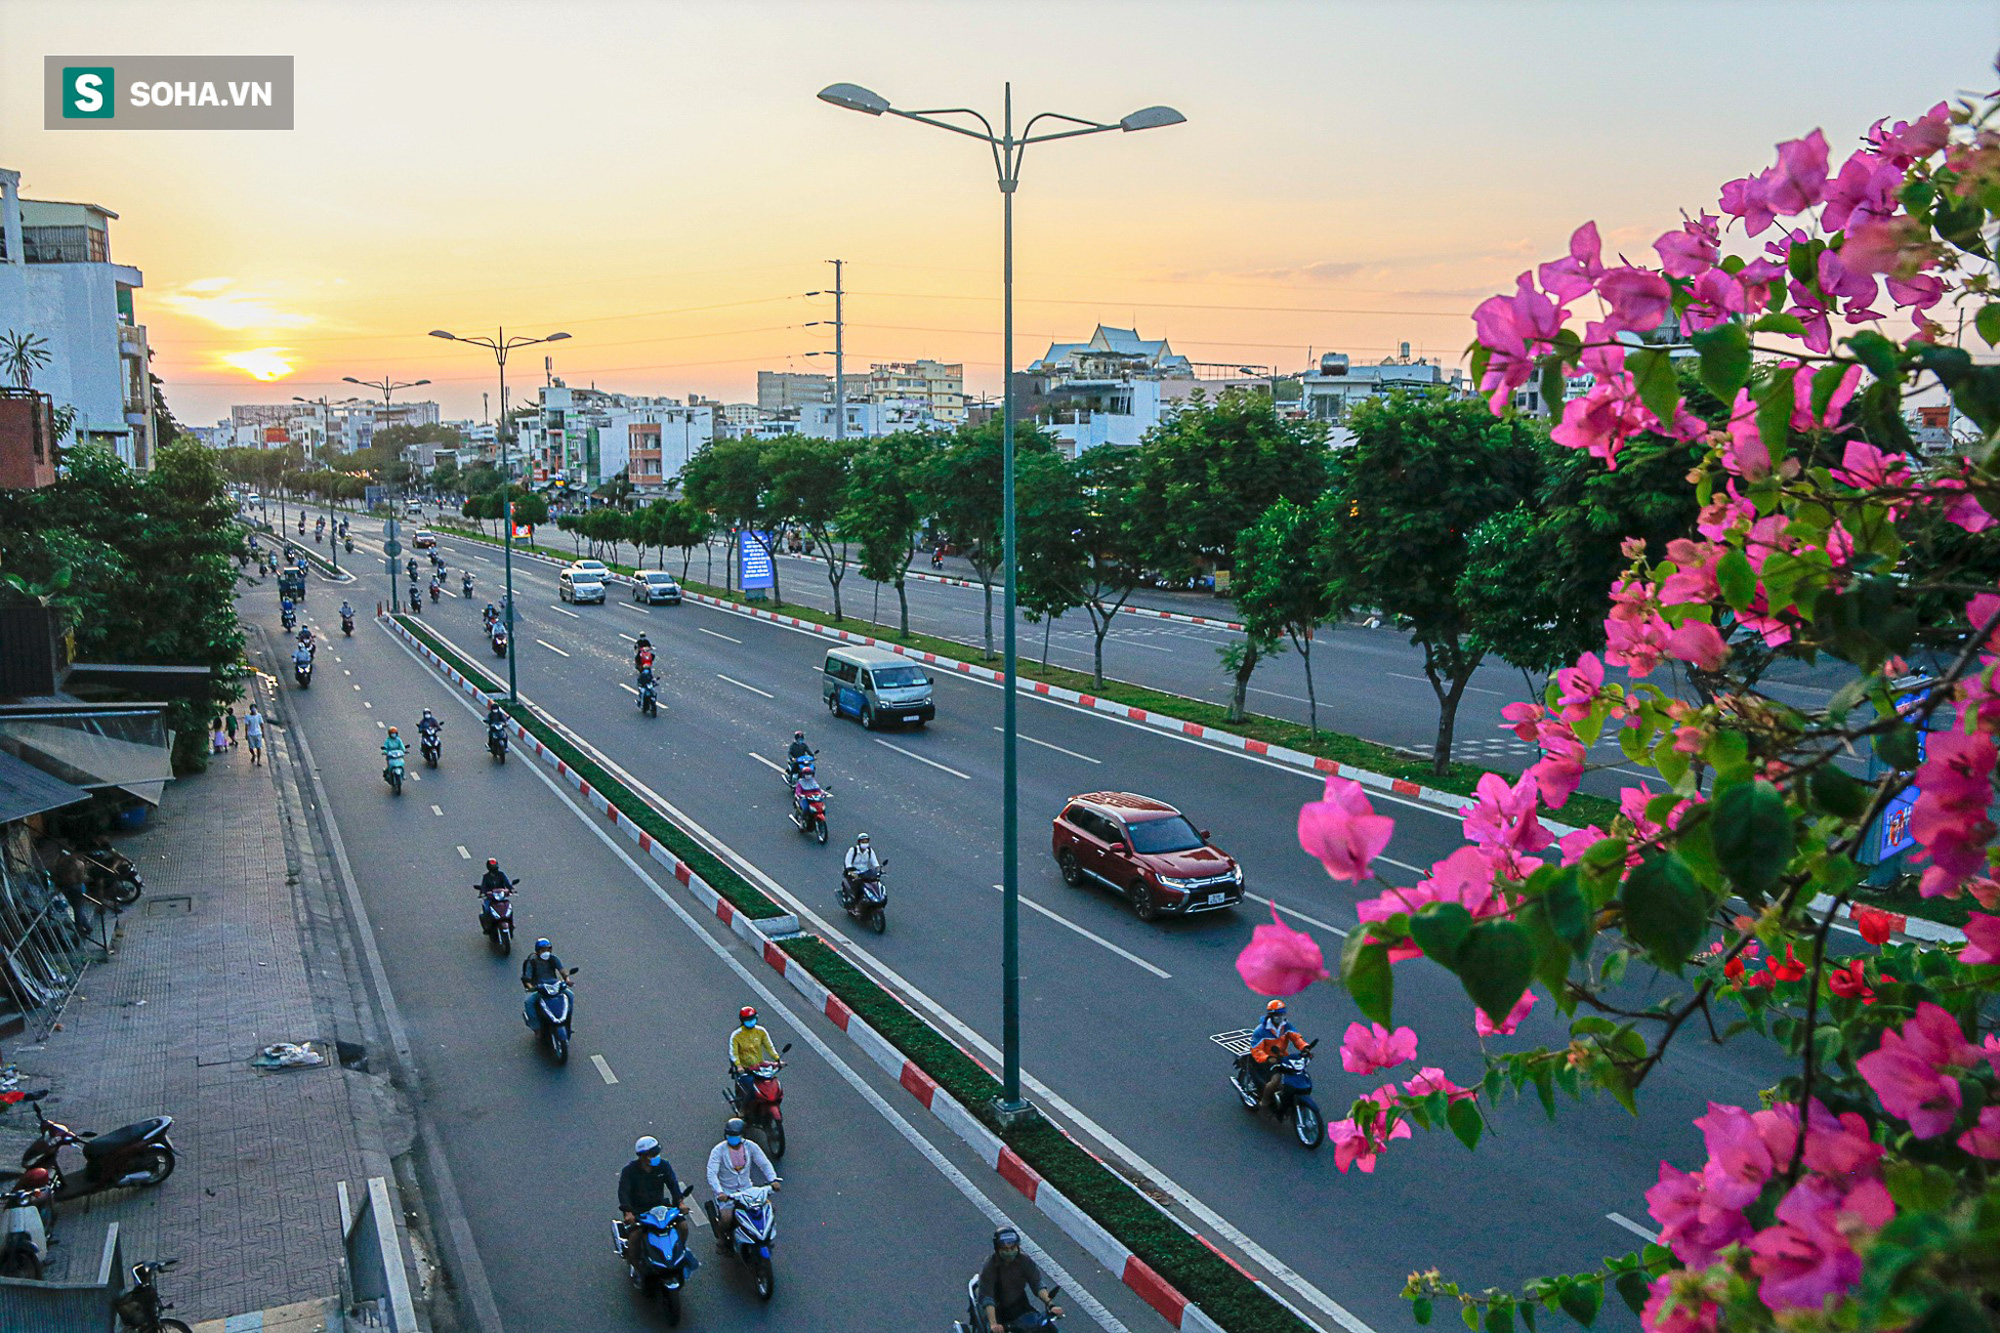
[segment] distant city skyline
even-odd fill
[[[137,303],[170,404],[189,425],[216,421],[232,404],[366,392],[341,377],[423,379],[448,419],[478,418],[496,377],[490,357],[424,337],[431,328],[574,335],[509,362],[509,389],[531,399],[547,352],[571,386],[754,402],[757,370],[828,371],[830,302],[828,258],[846,259],[848,367],[927,357],[965,365],[967,396],[999,390],[998,211],[990,165],[975,144],[819,104],[819,87],[849,79],[908,106],[967,104],[997,114],[1003,78],[1015,79],[1016,105],[1108,119],[1159,102],[1186,113],[1186,126],[1031,150],[1018,203],[1017,365],[1104,322],[1167,340],[1195,362],[1304,368],[1309,348],[1378,361],[1400,345],[1455,365],[1470,336],[1469,310],[1595,218],[1610,250],[1650,260],[1650,241],[1730,178],[1764,168],[1776,142],[1822,126],[1839,156],[1875,118],[1912,116],[1942,98],[1993,87],[2000,8],[1987,3],[1095,4],[565,4],[387,4],[0,0],[0,166],[20,169],[28,199],[86,200],[115,211],[111,257],[145,272]],[[296,130],[270,133],[60,133],[41,129],[45,54],[291,53],[298,76]],[[1809,66],[1777,56],[1782,33],[1802,25]]]

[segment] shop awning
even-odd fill
[[[173,736],[159,709],[70,708],[0,713],[0,751],[71,785],[88,789],[116,786],[157,804],[162,784],[172,779],[171,750]]]
[[[0,824],[10,823],[33,815],[89,799],[89,791],[60,780],[9,754],[0,751]]]

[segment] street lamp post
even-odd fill
[[[382,392],[385,415],[390,407],[393,392],[401,389],[426,385],[432,383],[426,378],[405,382],[397,382],[386,374],[381,381],[364,380],[351,376],[342,377],[344,382]],[[395,557],[385,555],[389,586],[389,604],[392,611],[398,603]],[[394,542],[397,537],[397,505],[395,493],[392,487],[388,518],[385,528],[385,541]]]
[[[500,450],[501,472],[503,479],[503,555],[505,586],[504,614],[508,640],[507,654],[509,703],[518,703],[516,659],[518,655],[515,622],[511,556],[514,526],[511,487],[507,474],[508,467],[505,411],[506,399],[505,367],[509,351],[519,347],[569,339],[570,335],[563,331],[540,337],[507,336],[500,327],[494,337],[464,337],[442,330],[433,330],[429,336],[485,347],[494,353],[498,370],[502,413],[497,440]]]
[[[325,395],[315,400],[295,395],[292,400],[310,405],[317,405],[321,410],[320,464],[323,470],[325,461],[325,447],[330,434],[330,400]],[[329,492],[327,499],[328,522],[331,531],[335,533],[335,539],[329,543],[329,558],[334,574],[339,575],[337,526],[334,504],[335,497]],[[340,401],[344,404],[357,401],[351,397]]]
[[[1031,144],[1114,131],[1130,132],[1182,123],[1186,117],[1172,108],[1153,105],[1111,124],[1046,111],[1029,118],[1017,135],[1013,128],[1010,83],[1004,85],[1002,128],[997,134],[986,116],[968,108],[901,110],[874,92],[850,83],[835,83],[820,91],[821,101],[876,117],[887,113],[979,140],[989,146],[1003,200],[1003,597],[1005,623],[1003,642],[1003,1093],[998,1108],[1003,1118],[1020,1114],[1028,1108],[1021,1092],[1019,1037],[1019,931],[1017,763],[1016,569],[1013,347],[1013,206],[1024,149]],[[1034,126],[1044,118],[1070,126],[1035,135]],[[979,123],[979,131],[937,117],[966,116]]]

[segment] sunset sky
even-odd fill
[[[999,386],[999,194],[977,144],[903,121],[845,113],[814,99],[827,82],[856,81],[907,107],[969,104],[997,115],[1003,79],[1014,80],[1017,107],[1109,119],[1156,102],[1180,108],[1187,125],[1031,150],[1017,207],[1017,361],[1103,322],[1135,326],[1198,361],[1303,367],[1309,348],[1377,360],[1401,341],[1456,362],[1474,304],[1596,218],[1608,245],[1638,258],[1683,209],[1712,204],[1720,181],[1767,166],[1774,142],[1823,126],[1839,157],[1871,121],[1993,86],[2000,4],[1980,3],[1321,3],[528,3],[0,0],[0,166],[21,169],[27,197],[93,201],[113,210],[112,257],[146,273],[138,307],[176,414],[191,425],[212,422],[232,404],[353,390],[340,377],[429,377],[448,417],[477,416],[494,376],[490,356],[425,338],[427,330],[569,332],[554,366],[571,383],[635,392],[751,397],[757,368],[831,369],[803,353],[830,347],[831,303],[802,294],[831,284],[827,258],[848,259],[848,365],[921,356],[966,362],[971,391]],[[294,131],[56,133],[41,129],[44,55],[293,54],[299,83]],[[538,348],[510,364],[510,384],[530,391],[543,371]]]

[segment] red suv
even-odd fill
[[[1138,918],[1148,922],[1162,915],[1184,915],[1234,906],[1243,895],[1243,875],[1233,858],[1209,844],[1207,830],[1198,830],[1173,806],[1144,796],[1118,792],[1097,792],[1072,797],[1053,822],[1052,851],[1067,884],[1079,887],[1092,878],[1126,897]]]

